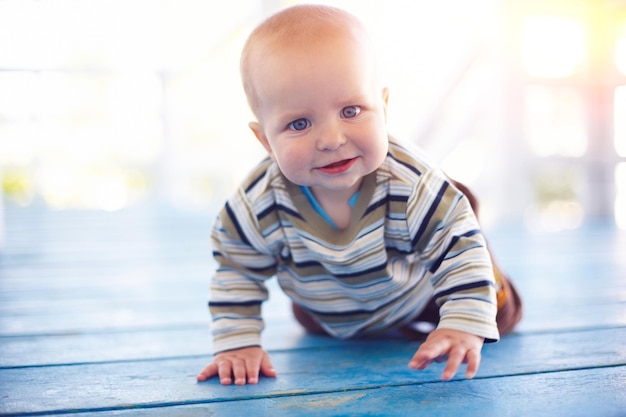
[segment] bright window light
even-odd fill
[[[620,72],[624,75],[626,75],[626,24],[624,24],[621,36],[617,39],[615,49],[615,59],[616,65]]]
[[[539,217],[539,225],[541,230],[554,232],[564,230],[573,230],[578,228],[583,224],[584,218],[584,210],[581,204],[576,201],[568,201],[556,200],[551,202],[544,208],[542,210]]]
[[[621,157],[626,157],[626,118],[623,116],[626,115],[626,86],[620,86],[615,89],[614,98],[614,143],[617,154]]]
[[[585,31],[582,22],[573,19],[553,16],[535,15],[526,17],[523,24],[522,53],[523,66],[530,76],[542,78],[564,78],[573,74],[586,57],[586,46]]]
[[[536,85],[531,85],[526,88],[524,96],[525,106],[525,135],[534,154],[541,157],[557,156],[574,157],[581,157],[586,153],[588,141],[585,114],[585,107],[583,99],[578,92],[570,88],[561,88],[557,89]]]

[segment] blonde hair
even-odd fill
[[[269,17],[254,29],[248,38],[243,48],[240,61],[240,70],[243,86],[250,108],[258,119],[259,115],[257,111],[260,99],[255,88],[252,75],[254,70],[253,66],[255,61],[263,58],[263,54],[272,53],[273,49],[284,47],[287,43],[293,46],[304,45],[328,32],[333,33],[356,28],[367,38],[367,31],[362,23],[353,15],[341,9],[329,6],[319,5],[300,5],[285,9]]]

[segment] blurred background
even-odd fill
[[[0,167],[1,187],[0,211],[37,207],[53,210],[93,210],[118,211],[142,205],[163,204],[184,211],[216,211],[244,175],[265,154],[246,125],[251,118],[239,80],[238,63],[241,47],[252,28],[271,13],[300,1],[258,0],[205,1],[201,0],[0,0]],[[489,228],[505,222],[519,222],[535,230],[574,229],[599,218],[626,230],[626,1],[622,0],[338,0],[323,2],[347,9],[365,22],[377,43],[390,92],[389,129],[394,136],[421,145],[455,178],[471,186],[482,201],[482,223]]]

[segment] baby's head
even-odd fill
[[[353,48],[362,50],[358,52],[369,54],[376,77],[378,70],[371,43],[367,30],[357,18],[343,10],[327,6],[317,5],[302,5],[286,9],[270,17],[259,25],[250,35],[242,51],[240,67],[243,85],[250,106],[257,119],[261,99],[258,89],[259,81],[255,75],[264,62],[278,54],[292,56],[295,61],[299,55],[306,55],[310,58],[316,59],[313,54],[325,46],[332,48],[333,42],[354,43]],[[273,76],[281,77],[281,73]],[[291,69],[287,67],[285,71]],[[350,58],[349,54],[346,59]]]
[[[293,182],[300,185],[333,187],[351,172],[355,173],[352,187],[360,182],[360,178],[376,169],[382,162],[387,151],[386,117],[387,89],[382,86],[372,45],[364,25],[352,15],[342,10],[326,6],[304,5],[286,9],[270,17],[254,30],[245,44],[241,59],[242,80],[248,101],[257,121],[249,124],[256,136],[278,164],[285,176]]]

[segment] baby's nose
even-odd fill
[[[339,126],[335,123],[328,123],[324,128],[320,130],[317,141],[317,146],[319,150],[335,150],[341,146],[346,143],[346,138]]]

